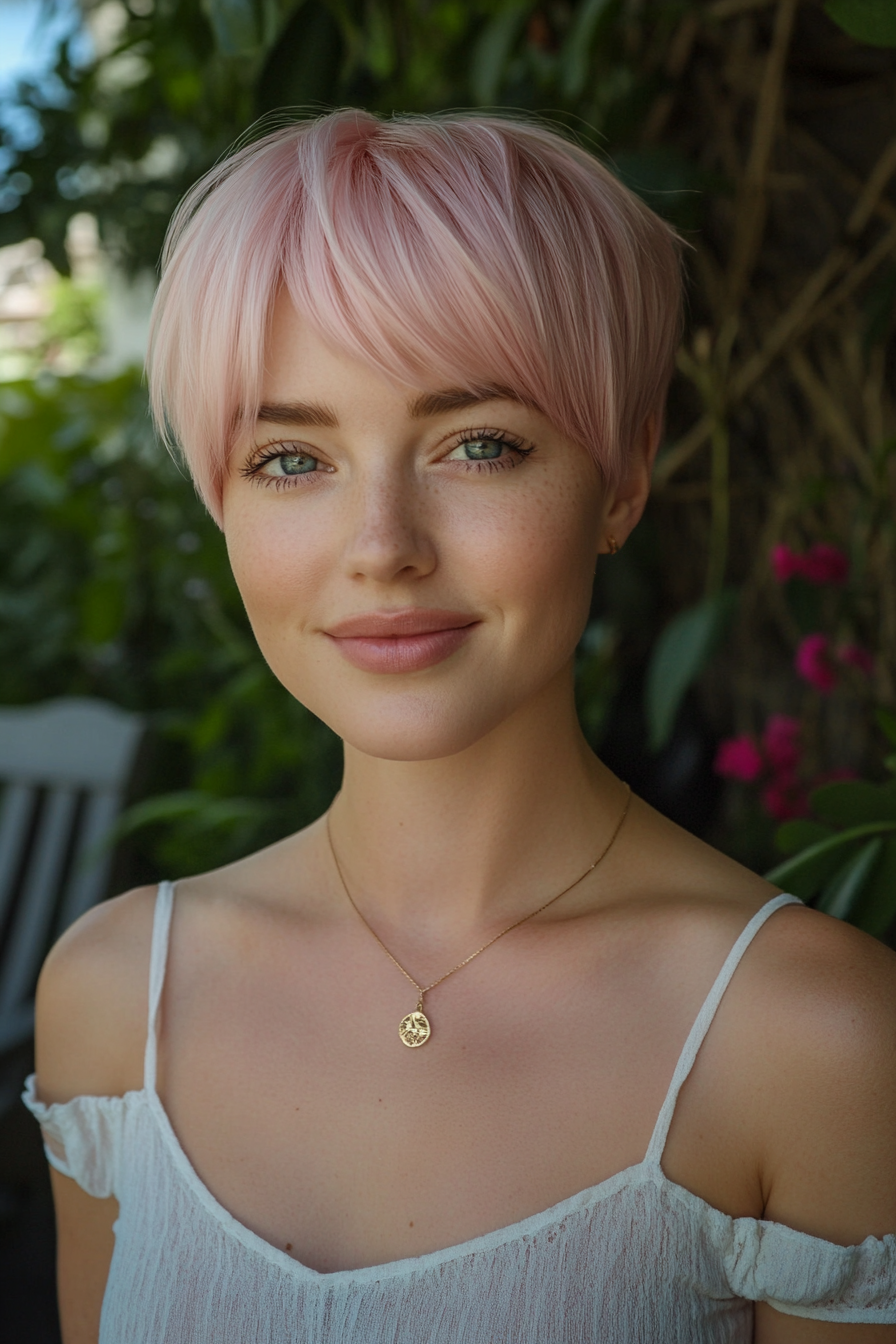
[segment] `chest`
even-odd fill
[[[611,953],[572,927],[545,937],[539,930],[523,931],[445,981],[425,1001],[433,1035],[424,1047],[409,1049],[399,1040],[398,1022],[415,1007],[416,992],[364,939],[334,948],[324,936],[279,949],[261,943],[233,960],[196,959],[187,977],[175,958],[164,1010],[162,1095],[175,1129],[199,1176],[237,1220],[310,1267],[328,1271],[402,1259],[456,1244],[537,1213],[643,1160],[675,1063],[706,986],[688,985],[660,954],[617,943]],[[680,1165],[707,1198],[700,1154],[683,1142]],[[705,1120],[707,1097],[693,1101]]]

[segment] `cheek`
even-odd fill
[[[542,481],[541,488],[533,489],[515,501],[513,509],[499,510],[480,519],[474,535],[468,535],[468,554],[476,557],[474,565],[466,565],[467,572],[475,571],[482,596],[493,598],[511,620],[525,624],[533,637],[537,626],[547,641],[554,637],[567,638],[570,629],[575,643],[588,616],[599,537],[600,504],[593,489],[575,482],[561,484]]]
[[[230,563],[253,629],[265,654],[273,651],[280,640],[304,624],[313,613],[313,607],[335,565],[326,529],[309,512],[300,520],[296,508],[290,509],[288,499],[241,502],[240,507],[228,509],[225,501],[224,528]]]

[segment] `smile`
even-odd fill
[[[374,613],[352,617],[335,624],[324,631],[345,659],[360,670],[379,673],[408,673],[422,670],[440,663],[462,645],[479,622],[468,613],[408,608],[403,610]]]

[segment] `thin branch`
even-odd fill
[[[742,182],[738,207],[738,224],[730,262],[728,303],[730,310],[735,310],[739,305],[755,262],[763,236],[767,211],[766,184],[782,100],[783,79],[796,10],[799,0],[779,0],[771,44],[765,65],[754,121],[751,147]]]
[[[839,159],[802,127],[791,123],[786,129],[787,137],[797,149],[835,177],[842,188],[851,196],[864,194],[865,184]],[[878,198],[874,206],[874,213],[891,222],[896,221],[896,207],[889,200]]]
[[[793,349],[788,354],[788,363],[814,414],[819,425],[847,454],[855,465],[867,487],[873,491],[875,487],[874,472],[867,454],[841,406],[815,372],[802,349]]]
[[[811,313],[801,334],[815,326],[839,307],[841,303],[853,293],[896,248],[896,226],[881,237],[872,249],[852,267],[839,285],[818,306],[815,311]]]
[[[846,225],[846,233],[848,237],[857,237],[863,231],[896,169],[896,137],[886,147],[869,176]]]
[[[819,268],[812,274],[788,309],[784,312],[769,332],[760,350],[750,357],[732,379],[729,400],[739,400],[757,381],[800,329],[804,327],[810,315],[814,318],[821,298],[830,283],[849,263],[853,255],[849,248],[839,247],[832,250]]]

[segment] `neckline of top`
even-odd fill
[[[147,1101],[170,1156],[189,1189],[224,1231],[254,1253],[301,1278],[321,1284],[357,1283],[421,1272],[531,1236],[575,1213],[585,1211],[629,1187],[649,1184],[667,1189],[676,1197],[698,1209],[703,1216],[718,1221],[720,1227],[731,1222],[731,1217],[667,1177],[659,1163],[648,1157],[544,1209],[517,1221],[449,1246],[419,1255],[371,1265],[332,1271],[316,1270],[277,1247],[236,1218],[219,1200],[200,1177],[181,1144],[158,1094],[145,1088],[129,1095]]]

